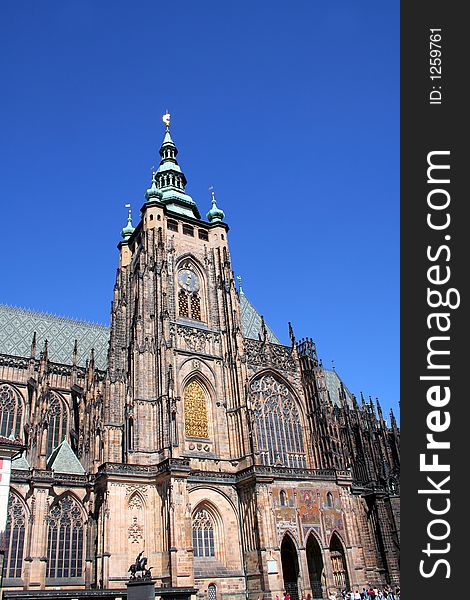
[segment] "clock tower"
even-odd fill
[[[212,192],[212,207],[207,214],[207,221],[202,220],[196,203],[186,192],[186,179],[176,159],[178,152],[170,133],[169,115],[165,115],[166,132],[160,149],[161,163],[153,173],[151,187],[146,191],[139,222],[134,229],[130,216],[119,243],[120,264],[117,274],[112,305],[108,379],[104,404],[105,460],[101,482],[101,501],[117,523],[103,518],[101,528],[123,529],[123,545],[113,549],[113,560],[103,559],[105,576],[111,584],[121,573],[129,554],[127,531],[134,525],[136,540],[145,540],[149,560],[163,576],[161,580],[172,585],[193,585],[191,518],[194,507],[188,493],[187,478],[191,471],[233,473],[252,464],[249,425],[246,414],[247,373],[244,358],[239,299],[234,281],[228,244],[228,226]],[[133,493],[137,494],[135,502],[155,507],[141,523],[139,513],[131,514],[135,521],[120,523],[123,507]],[[236,544],[227,551],[227,561],[240,570],[240,548]],[[103,541],[102,556],[110,551]],[[107,540],[105,530],[98,539]],[[157,521],[156,514],[166,516]]]

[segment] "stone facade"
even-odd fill
[[[159,585],[197,588],[201,599],[272,598],[288,589],[295,600],[302,594],[325,599],[332,589],[361,588],[369,583],[399,585],[399,431],[393,415],[388,426],[379,407],[351,395],[335,372],[324,370],[312,340],[296,340],[291,328],[291,346],[282,346],[260,316],[251,314],[250,336],[244,327],[243,309],[252,308],[234,282],[228,243],[228,228],[215,204],[207,222],[201,220],[194,202],[184,191],[186,181],[176,161],[176,149],[168,131],[160,152],[162,160],[143,205],[139,225],[124,230],[112,305],[107,365],[98,365],[92,350],[84,365],[77,343],[63,363],[50,359],[54,340],[43,343],[38,356],[36,334],[31,341],[31,351],[0,354],[0,434],[21,438],[28,450],[12,469],[9,536],[3,583],[6,589],[123,588],[136,555],[143,550]]]

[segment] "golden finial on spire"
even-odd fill
[[[167,109],[166,114],[165,113],[162,117],[162,120],[168,130],[170,126],[170,114]]]
[[[127,203],[129,204],[125,204],[125,208],[129,209],[128,210],[128,217],[130,220],[131,216],[131,204]]]
[[[214,201],[215,203],[215,195],[214,188],[215,187],[211,186],[208,188],[211,193],[213,203]]]

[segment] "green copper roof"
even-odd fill
[[[156,179],[156,173],[155,171],[152,175],[152,182],[151,187],[146,190],[145,195],[147,201],[150,201],[156,199],[161,200],[162,198],[162,192],[157,188]]]
[[[121,235],[124,240],[126,240],[131,236],[135,229],[132,225],[131,211],[129,210],[127,225],[121,231]]]
[[[185,188],[187,182],[186,178],[179,165],[176,158],[178,152],[177,148],[172,139],[169,130],[168,125],[159,153],[161,157],[160,164],[155,174],[154,180],[157,188],[162,193],[162,197],[161,201],[165,204],[173,211],[193,218],[200,219],[200,214],[196,204],[192,197],[186,193]]]
[[[85,470],[76,456],[65,438],[58,447],[54,449],[47,462],[47,468],[59,473],[84,474]]]
[[[11,465],[12,469],[25,470],[29,470],[30,466],[23,452],[19,457],[14,458]]]
[[[170,132],[168,127],[166,130],[166,131],[162,144],[162,146],[166,144],[171,144],[176,147],[171,137]]]
[[[213,223],[220,222],[225,218],[225,215],[223,211],[217,207],[214,193],[212,193],[212,207],[206,215],[208,220]]]

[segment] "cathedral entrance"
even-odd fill
[[[332,564],[333,577],[335,586],[340,590],[350,590],[350,584],[344,548],[339,538],[335,532],[331,538],[330,547],[330,553]]]
[[[281,545],[281,556],[284,585],[284,589],[286,593],[289,593],[292,600],[299,600],[298,586],[299,566],[296,548],[293,541],[289,535],[285,535]]]
[[[324,570],[323,558],[319,544],[314,535],[310,534],[308,538],[306,548],[307,561],[309,573],[310,585],[312,592],[313,598],[319,599],[325,597],[323,588]]]

